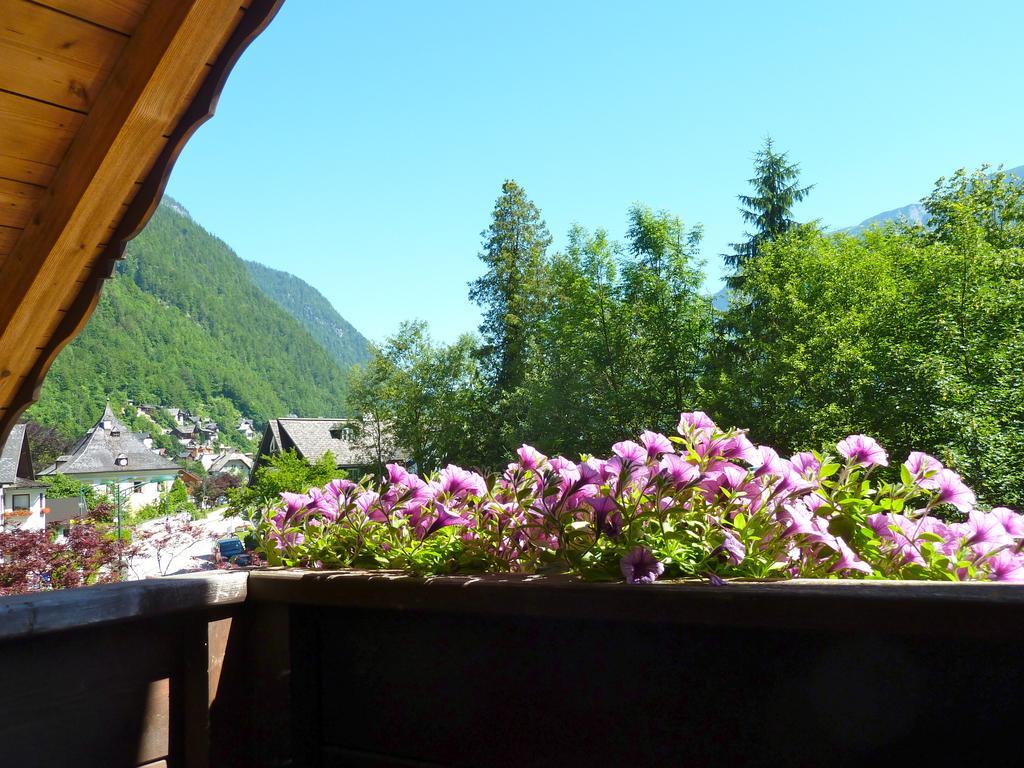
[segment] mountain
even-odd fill
[[[919,203],[913,203],[902,207],[880,213],[866,219],[856,226],[846,228],[842,231],[852,234],[857,234],[874,225],[881,225],[887,222],[905,220],[911,224],[926,225],[929,217],[923,205]],[[1006,170],[1007,174],[1024,180],[1024,165],[1016,168]]]
[[[309,332],[334,358],[344,369],[355,364],[368,362],[371,356],[369,343],[354,327],[339,314],[331,303],[317,290],[296,276],[250,261],[244,261],[245,265],[252,279],[260,290],[281,308],[301,323]]]
[[[40,400],[28,413],[33,420],[69,435],[79,435],[96,421],[108,399],[114,402],[154,403],[187,408],[214,420],[232,432],[241,414],[261,422],[290,413],[311,417],[345,414],[345,368],[335,350],[327,351],[301,322],[280,307],[258,287],[245,263],[222,241],[204,230],[181,206],[168,198],[160,205],[144,231],[128,245],[126,257],[104,289],[99,305],[83,332],[57,358],[43,386]],[[340,328],[351,329],[335,312],[332,319]],[[358,358],[358,343],[353,343],[352,359]],[[352,329],[349,339],[363,339]]]

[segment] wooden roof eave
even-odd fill
[[[115,261],[122,259],[127,242],[141,231],[158,205],[175,160],[196,129],[212,116],[228,74],[251,41],[269,24],[284,0],[154,0],[124,50],[64,158],[28,226],[24,229],[3,267],[4,286],[0,286],[0,445],[23,411],[38,399],[43,379],[60,350],[81,331],[98,302],[104,281],[113,275]],[[155,146],[153,111],[167,107],[168,92],[183,88],[182,76],[201,81],[179,118],[165,126],[159,155],[137,151],[140,140],[147,151]],[[40,302],[48,287],[66,285],[64,306],[46,306]],[[85,231],[95,231],[114,231],[92,259]],[[119,190],[136,186],[125,209]],[[134,125],[144,126],[148,137],[131,137]],[[54,327],[45,338],[39,338],[39,327]],[[104,194],[116,195],[114,210]],[[104,209],[114,214],[98,216]]]

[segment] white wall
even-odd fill
[[[125,508],[133,511],[158,501],[161,495],[161,482],[142,480],[137,483],[133,481],[126,481],[118,483]],[[98,494],[108,496],[112,500],[111,487],[115,484],[111,481],[94,481],[93,486]],[[170,489],[174,481],[163,481],[164,492]]]
[[[34,530],[41,530],[45,528],[45,488],[27,488],[5,487],[2,494],[2,522],[4,529],[10,530],[20,528]],[[29,496],[29,515],[25,516],[12,514],[15,508],[15,496],[20,497],[25,495]]]

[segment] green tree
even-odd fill
[[[876,436],[898,463],[912,450],[926,450],[963,474],[985,503],[1024,504],[1024,388],[1020,387],[1024,360],[1024,252],[1019,235],[1023,218],[1020,189],[1001,176],[988,177],[983,171],[971,175],[961,172],[939,183],[924,204],[931,216],[927,226],[890,225],[855,236],[825,233],[815,225],[802,225],[762,247],[759,257],[743,266],[748,291],[759,298],[736,326],[734,366],[716,369],[707,384],[709,409],[721,422],[750,427],[753,437],[785,451],[820,447],[853,432]]]
[[[622,267],[622,300],[618,311],[619,321],[628,323],[630,344],[627,380],[632,391],[629,397],[632,429],[653,428],[668,429],[675,424],[680,411],[694,408],[700,400],[698,384],[711,333],[712,315],[710,300],[700,293],[703,277],[702,265],[698,257],[702,231],[700,227],[687,231],[679,217],[637,205],[630,209],[627,242],[629,255]]]
[[[789,231],[796,223],[792,217],[792,208],[809,194],[814,185],[801,187],[799,183],[799,165],[788,161],[787,154],[776,151],[772,140],[769,136],[754,158],[754,175],[749,181],[753,193],[738,196],[741,206],[740,211],[745,222],[753,228],[753,232],[747,232],[747,241],[732,245],[733,253],[724,254],[725,263],[734,269],[734,274],[727,278],[728,287],[737,290],[743,288],[742,266],[758,255],[763,244],[771,241]]]
[[[483,319],[480,327],[483,343],[480,352],[484,372],[491,389],[488,399],[492,406],[486,419],[494,425],[485,430],[490,440],[484,452],[490,462],[497,462],[507,449],[521,419],[510,397],[523,384],[532,333],[544,305],[543,264],[551,237],[538,209],[515,181],[506,180],[494,207],[490,226],[482,233],[483,249],[479,255],[485,266],[485,273],[470,284],[470,298],[483,309]]]
[[[601,229],[592,234],[577,224],[569,231],[566,251],[554,254],[545,264],[545,279],[550,296],[538,323],[525,380],[516,398],[522,418],[521,429],[515,442],[529,442],[569,456],[604,448],[623,434],[629,420],[627,394],[629,329],[620,316],[622,307],[618,263],[622,248]]]
[[[346,477],[346,472],[337,468],[335,456],[329,451],[312,463],[300,457],[294,451],[290,450],[272,456],[255,471],[249,485],[227,490],[228,506],[227,514],[239,516],[252,520],[259,520],[266,511],[279,503],[283,492],[305,493],[311,488],[324,486],[333,479]]]
[[[450,345],[437,344],[431,339],[426,324],[420,321],[402,323],[397,333],[386,340],[366,366],[354,368],[350,375],[349,406],[370,425],[381,424],[396,446],[407,452],[418,470],[428,472],[451,462],[472,465],[480,462],[480,429],[474,418],[480,409],[479,400],[481,385],[474,339],[466,335]]]

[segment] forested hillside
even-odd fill
[[[256,262],[246,261],[245,265],[256,285],[282,309],[300,322],[310,333],[335,359],[341,366],[346,368],[354,364],[367,362],[371,356],[369,343],[352,325],[341,316],[330,302],[316,289],[294,275],[267,267]]]
[[[343,413],[345,372],[339,362],[301,325],[255,285],[243,261],[223,242],[208,233],[171,200],[161,205],[143,232],[129,244],[126,258],[105,288],[99,306],[81,335],[60,354],[45,382],[40,401],[29,411],[29,417],[73,437],[95,422],[107,400],[146,402],[184,407],[207,414],[229,429],[240,414],[263,420],[290,412],[311,416]]]

